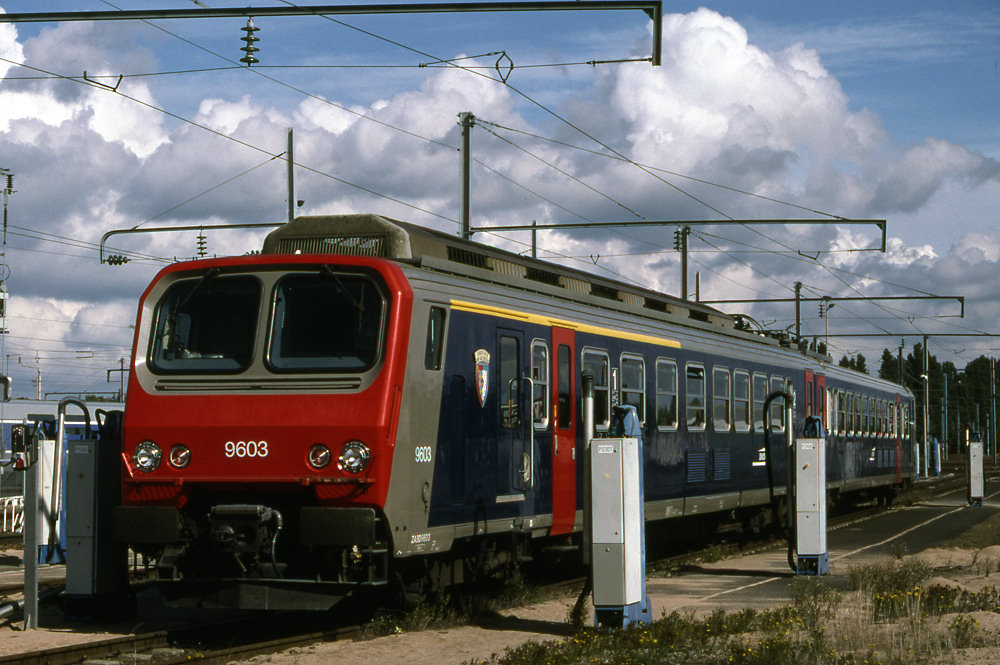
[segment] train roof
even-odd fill
[[[262,254],[331,254],[380,257],[447,274],[456,275],[576,302],[593,307],[616,310],[692,328],[730,336],[765,345],[786,347],[821,363],[831,363],[831,357],[806,348],[797,347],[788,335],[777,337],[737,325],[737,317],[695,301],[685,300],[656,291],[507,251],[439,231],[373,214],[302,216],[271,231],[264,240]]]
[[[536,290],[540,288],[547,293],[572,299],[589,296],[607,304],[614,301],[638,308],[712,324],[719,328],[736,329],[732,316],[697,302],[684,300],[655,291],[496,248],[416,225],[372,214],[303,216],[269,233],[264,242],[262,254],[332,254],[373,256],[411,263],[429,269]]]

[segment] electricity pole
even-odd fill
[[[124,401],[124,395],[125,377],[129,370],[125,366],[125,358],[120,358],[118,369],[110,369],[106,370],[107,374],[107,382],[111,383],[111,373],[118,373],[120,385],[117,397],[118,402]]]
[[[461,132],[460,155],[460,217],[462,238],[466,240],[471,239],[470,218],[470,190],[471,130],[475,123],[475,116],[470,112],[463,112],[459,114]]]

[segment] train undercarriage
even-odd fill
[[[247,503],[192,504],[185,508],[129,506],[115,509],[115,533],[143,557],[145,575],[171,605],[249,609],[330,609],[346,598],[368,596],[375,602],[406,604],[464,585],[478,587],[519,577],[526,569],[545,570],[547,566],[582,572],[582,533],[559,537],[532,538],[529,533],[516,530],[458,539],[447,552],[395,559],[385,520],[372,508],[297,507],[291,496],[274,505]],[[647,549],[651,557],[676,555],[693,547],[718,541],[739,542],[780,535],[786,511],[783,495],[774,504],[656,521],[647,524]],[[848,493],[828,492],[831,511],[839,512],[859,504],[888,505],[901,486],[879,486]]]

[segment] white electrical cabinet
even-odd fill
[[[820,575],[829,572],[829,564],[827,544],[826,483],[825,438],[798,438],[795,444],[795,475],[794,479],[795,513],[795,532],[797,560],[797,573]]]
[[[593,599],[598,624],[627,623],[649,620],[648,600],[645,593],[644,548],[644,520],[641,463],[641,445],[637,438],[593,439],[590,448],[591,478],[591,557],[593,584]]]
[[[978,441],[970,440],[968,446],[968,462],[967,466],[968,484],[968,503],[972,506],[981,506],[983,502],[984,488],[984,446],[982,441]]]

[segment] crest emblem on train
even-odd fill
[[[489,379],[490,353],[484,349],[479,349],[474,352],[477,392],[481,408],[485,405],[486,398],[488,393]]]

